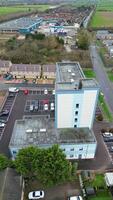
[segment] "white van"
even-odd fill
[[[15,87],[10,87],[9,90],[9,92],[13,92],[14,93],[19,92],[19,89]]]

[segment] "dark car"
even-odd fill
[[[107,142],[113,142],[113,136],[111,137],[104,137],[104,141]]]
[[[15,96],[15,94],[13,93],[9,93],[8,97],[10,98]]]
[[[111,152],[113,152],[113,146],[111,146],[109,150]]]
[[[0,118],[0,123],[5,123],[6,125],[7,121],[8,120],[1,119]]]
[[[4,111],[0,112],[0,116],[7,116],[9,114],[9,110],[2,110]]]

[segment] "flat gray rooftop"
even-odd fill
[[[98,87],[98,85],[95,79],[90,79],[86,78],[81,68],[79,63],[77,62],[60,62],[62,63],[57,63],[56,66],[56,89],[59,90],[75,90],[85,88]]]
[[[17,120],[15,123],[13,131],[12,136],[9,147],[23,148],[30,145],[41,146],[49,146],[55,144],[60,144],[71,143],[69,144],[76,143],[93,143],[95,142],[95,138],[93,132],[87,128],[69,128],[55,129],[54,126],[54,121],[47,116],[28,116],[21,120]]]
[[[75,62],[69,62],[63,63],[63,62],[61,63],[57,63],[57,81],[60,82],[64,83],[69,82],[73,81],[72,80],[76,81],[74,80],[78,80],[85,77],[84,76],[84,75],[80,66],[79,63]]]

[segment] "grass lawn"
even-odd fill
[[[103,95],[101,94],[99,94],[99,103],[100,105],[105,118],[107,119],[105,120],[109,120],[107,121],[112,122],[113,121],[113,117],[109,109],[109,108],[106,103]]]
[[[83,71],[87,79],[88,78],[95,78],[96,77],[95,72],[91,69],[84,69]]]
[[[108,10],[108,12],[104,11],[96,11],[93,17],[92,18],[90,25],[90,26],[94,28],[99,27],[113,27],[113,12],[109,12]]]
[[[107,72],[109,80],[112,82],[113,82],[113,72]]]
[[[87,199],[89,200],[112,200],[112,198],[109,193],[108,191],[101,191],[100,193],[99,191],[95,197],[91,197]]]
[[[14,6],[4,7],[0,7],[0,16],[14,13],[22,12],[26,12],[36,10],[43,11],[49,8],[51,6],[49,5],[21,5],[23,6],[19,5],[21,6]]]

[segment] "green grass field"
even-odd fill
[[[107,72],[109,80],[112,82],[113,82],[113,72]]]
[[[84,69],[83,71],[87,79],[88,78],[95,78],[96,76],[95,77],[95,72],[91,69]]]
[[[112,200],[112,198],[108,191],[100,191],[102,192],[97,192],[97,195],[94,197],[88,198],[88,200]]]
[[[49,5],[22,5],[20,6],[16,6],[4,7],[0,7],[0,17],[2,15],[6,15],[15,13],[24,12],[32,11],[36,10],[43,11],[49,8],[51,6]]]
[[[97,10],[102,11],[113,11],[113,0],[97,0]]]
[[[113,27],[113,12],[104,12],[96,11],[91,21],[90,26],[94,28],[103,27]]]
[[[99,98],[99,105],[100,105],[105,118],[106,118],[107,121],[112,122],[113,121],[113,117],[111,113],[107,104],[106,103],[104,96],[100,93]]]

